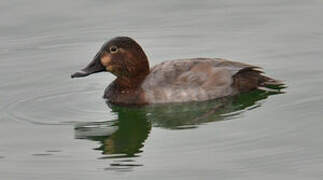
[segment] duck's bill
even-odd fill
[[[101,58],[97,55],[89,64],[90,65],[88,65],[80,71],[79,72],[75,72],[75,73],[71,75],[71,78],[78,78],[87,76],[91,74],[99,72],[106,71],[105,67],[101,64],[100,59]]]
[[[71,75],[71,78],[77,78],[84,77],[90,75],[90,73],[82,71],[78,72],[76,72]]]

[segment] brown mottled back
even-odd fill
[[[197,101],[202,101],[227,96],[234,95],[240,92],[243,92],[258,88],[258,86],[265,85],[265,81],[273,80],[261,75],[262,71],[258,71],[259,67],[237,62],[230,61],[218,58],[210,59],[212,58],[196,58],[192,59],[183,59],[164,62],[152,68],[150,74],[145,79],[141,87],[144,91],[144,95],[147,102],[152,103],[178,102]]]

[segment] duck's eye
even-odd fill
[[[118,50],[119,49],[115,46],[111,46],[110,49],[110,53],[116,53]]]

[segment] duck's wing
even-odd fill
[[[152,68],[150,73],[142,84],[142,87],[145,93],[145,97],[148,102],[155,103],[180,102],[193,101],[202,101],[237,94],[239,91],[240,86],[246,85],[242,82],[249,78],[242,72],[254,72],[257,74],[262,74],[259,67],[218,58],[210,59],[212,58],[196,58],[192,59],[183,59],[164,62]]]

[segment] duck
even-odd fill
[[[104,43],[92,60],[86,67],[71,75],[72,78],[76,78],[85,77],[91,74],[101,72],[109,72],[116,76],[116,79],[108,85],[104,92],[103,96],[110,104],[125,105],[141,105],[167,103],[181,103],[195,101],[204,101],[216,99],[229,96],[234,96],[242,93],[264,88],[271,89],[277,89],[276,87],[283,85],[282,81],[274,79],[264,75],[261,67],[256,66],[240,62],[233,61],[221,58],[190,58],[165,61],[150,68],[148,58],[141,46],[132,38],[125,36],[118,36]]]

